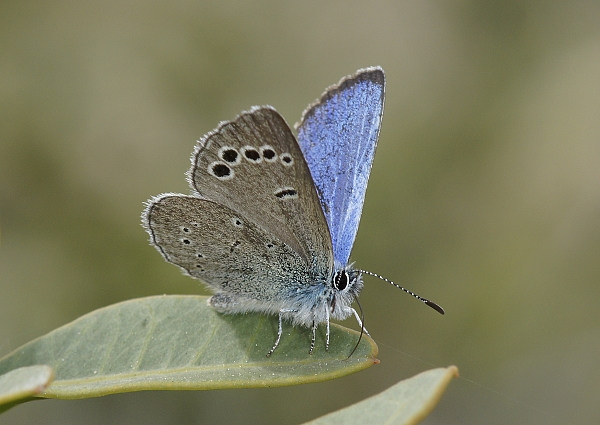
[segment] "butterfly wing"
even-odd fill
[[[251,111],[243,113],[234,120],[221,123],[219,127],[199,141],[192,157],[192,166],[188,174],[189,183],[198,195],[228,208],[252,222],[292,249],[304,259],[305,266],[314,276],[313,283],[329,276],[333,267],[333,257],[331,240],[311,175],[294,135],[282,117],[272,107],[255,107]]]
[[[250,220],[298,253],[305,261],[306,267],[315,271],[315,277],[329,274],[333,266],[332,246],[326,223],[309,169],[293,134],[284,119],[271,107],[255,107],[249,112],[243,113],[234,120],[222,123],[218,128],[199,141],[192,157],[192,167],[188,175],[190,185],[200,196],[225,206]]]
[[[358,71],[355,75],[344,78],[338,84],[327,89],[320,99],[303,113],[302,120],[296,125],[298,132],[298,141],[316,185],[323,211],[330,229],[336,268],[343,267],[347,264],[356,235],[362,210],[368,180],[378,138],[383,111],[385,83],[383,69],[376,67]]]
[[[218,293],[223,292],[233,296],[239,302],[228,305],[228,312],[256,310],[273,313],[277,312],[293,299],[293,292],[304,286],[310,275],[303,258],[288,245],[282,242],[256,224],[227,207],[199,197],[176,194],[165,194],[150,200],[144,215],[144,225],[151,236],[151,240],[167,261],[179,266],[188,274],[201,280]]]

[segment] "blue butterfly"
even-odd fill
[[[364,331],[361,318],[352,305],[363,287],[362,274],[378,275],[352,267],[349,258],[357,232],[379,133],[384,106],[385,78],[382,68],[374,67],[361,70],[327,89],[320,99],[306,109],[297,126],[297,140],[283,118],[271,106],[255,107],[231,121],[223,122],[199,141],[191,158],[192,166],[187,175],[192,195],[164,194],[149,200],[142,216],[143,222],[153,244],[166,260],[182,268],[185,273],[202,281],[215,293],[209,300],[209,305],[223,313],[256,312],[279,315],[278,335],[269,355],[278,347],[282,333],[282,321],[287,320],[312,329],[311,353],[314,348],[318,324],[326,324],[326,349],[329,345],[330,319],[344,320],[353,314]],[[441,307],[390,282],[442,313]]]

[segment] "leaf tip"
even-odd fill
[[[457,378],[460,377],[459,370],[457,366],[453,365],[447,367],[448,371],[452,373],[456,379]]]

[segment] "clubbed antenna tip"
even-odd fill
[[[371,276],[376,277],[389,283],[399,289],[405,292],[421,301],[441,314],[444,315],[445,313],[443,308],[437,304],[414,293],[411,291],[397,284],[390,280],[375,273],[363,270],[357,270],[360,272]]]
[[[443,315],[445,314],[445,312],[443,308],[437,304],[429,300],[423,298],[422,300],[424,303],[438,312]]]

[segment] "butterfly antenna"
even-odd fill
[[[379,275],[378,274],[363,270],[357,270],[360,272],[383,280],[401,290],[416,298],[435,310],[439,313],[443,315],[445,313],[442,307],[435,303],[418,295],[386,278]],[[360,303],[359,306],[360,308]]]
[[[358,300],[358,297],[354,300],[356,301],[360,311],[361,321],[361,330],[358,341],[357,342],[354,348],[346,360],[348,360],[356,350],[358,347],[363,336],[365,327],[364,326],[364,313],[362,308]]]

